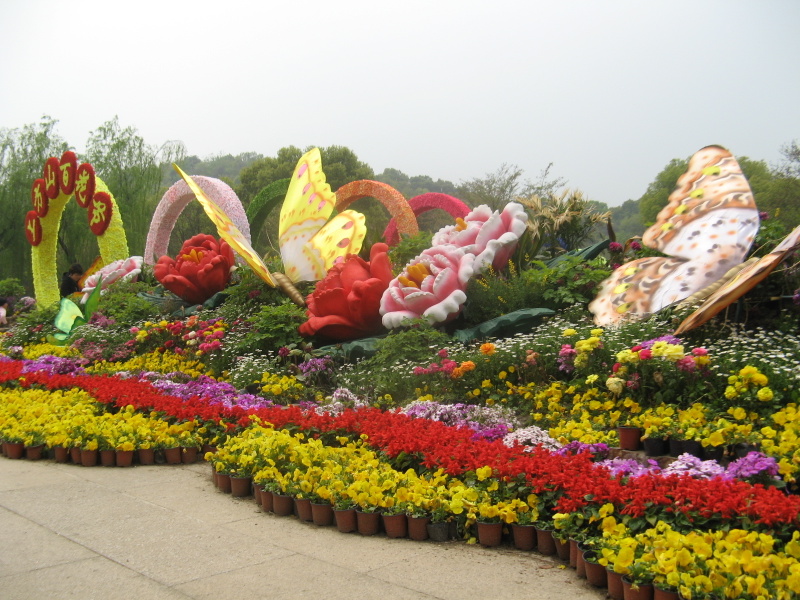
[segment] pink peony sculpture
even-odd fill
[[[386,243],[376,243],[371,247],[369,263],[356,255],[351,254],[331,267],[324,279],[317,284],[314,292],[306,298],[308,319],[299,329],[300,335],[309,336],[317,334],[332,339],[341,341],[374,335],[382,330],[380,308],[382,296],[393,277]]]
[[[416,217],[428,211],[437,209],[444,210],[455,219],[459,217],[466,217],[470,211],[469,207],[457,198],[446,194],[432,192],[416,196],[407,202]],[[389,222],[383,234],[384,241],[391,246],[398,244],[400,240],[400,235],[396,220],[394,216]]]
[[[200,304],[227,286],[230,280],[231,269],[234,265],[234,254],[229,245],[223,240],[218,240],[209,234],[199,234],[184,242],[176,259],[163,255],[154,266],[154,276],[167,289],[189,303]]]
[[[451,245],[433,247],[426,250],[407,265],[401,275],[392,280],[382,297],[380,313],[383,317],[382,321],[384,326],[390,329],[400,326],[405,319],[424,317],[432,324],[444,323],[454,318],[459,314],[466,299],[465,287],[473,274],[475,256]]]
[[[496,270],[505,267],[527,226],[527,216],[521,204],[511,202],[506,205],[502,211],[493,211],[486,205],[477,206],[463,219],[458,219],[457,224],[444,227],[435,234],[432,240],[434,246],[448,244],[452,244],[475,256],[475,273],[481,273],[491,264]]]
[[[80,303],[86,303],[91,293],[97,285],[99,279],[102,277],[101,295],[111,284],[122,281],[135,281],[141,271],[143,262],[143,257],[139,256],[133,256],[126,259],[114,261],[103,267],[88,277],[85,281],[82,289],[83,295]]]

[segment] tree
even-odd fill
[[[14,129],[0,128],[0,207],[3,217],[0,221],[0,270],[3,278],[12,277],[20,280],[26,288],[32,292],[31,250],[24,233],[24,221],[26,213],[31,209],[31,188],[34,181],[42,176],[45,160],[51,156],[60,157],[69,146],[55,131],[57,121],[48,116],[43,116],[39,122]]]
[[[116,116],[91,132],[87,143],[86,160],[93,165],[97,174],[108,186],[118,205],[124,222],[129,248],[132,255],[143,255],[147,234],[155,207],[160,199],[162,173],[161,164],[179,161],[186,152],[181,142],[167,142],[159,148],[147,144],[134,126],[122,128]]]
[[[550,173],[553,163],[549,163],[547,167],[541,171],[537,180],[533,182],[522,180],[523,170],[517,166],[504,163],[495,172],[487,173],[484,178],[476,178],[463,183],[458,187],[459,197],[473,207],[484,204],[495,210],[501,210],[509,202],[515,201],[520,197],[528,198],[532,196],[546,197],[555,196],[558,191],[566,185],[566,179],[559,177],[552,178]]]
[[[655,222],[658,212],[667,205],[669,196],[675,188],[678,178],[686,171],[688,164],[688,159],[676,159],[671,160],[656,176],[655,180],[649,184],[648,188],[638,201],[641,219],[646,227]]]

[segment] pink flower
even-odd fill
[[[677,361],[676,365],[678,369],[683,371],[690,372],[694,371],[696,367],[696,364],[692,356],[685,356]]]
[[[474,255],[452,245],[444,245],[427,249],[407,265],[401,275],[392,280],[382,297],[380,312],[383,317],[383,325],[388,328],[398,327],[405,319],[426,318],[430,324],[447,322],[459,314],[466,299],[465,287],[473,274]]]
[[[164,287],[189,303],[200,304],[226,287],[230,279],[230,272],[234,264],[233,252],[225,240],[218,241],[212,235],[199,234],[186,241],[175,260],[168,256],[162,256],[154,267],[154,276]]]
[[[608,250],[613,253],[619,252],[623,250],[623,245],[617,242],[611,242],[608,247]]]
[[[387,254],[388,246],[382,243],[376,243],[371,247],[369,263],[356,255],[351,254],[331,267],[324,279],[318,283],[313,293],[307,297],[308,319],[299,329],[300,334],[306,336],[317,334],[336,340],[345,340],[369,336],[382,331],[380,307],[382,302],[382,296],[392,278],[391,264]]]
[[[440,358],[447,358],[448,356],[448,351],[446,348],[442,348],[437,353]]]
[[[434,236],[432,242],[433,246],[451,244],[475,255],[475,273],[483,272],[490,264],[496,269],[501,269],[507,264],[520,238],[527,228],[527,217],[523,205],[511,202],[501,212],[492,210],[486,205],[477,206],[463,219],[458,219],[457,224],[440,229]]]
[[[629,246],[631,250],[636,251],[638,251],[642,249],[642,248],[641,244],[637,241],[633,240],[635,241],[631,241]]]
[[[652,350],[646,348],[639,351],[638,354],[640,360],[648,360],[652,358],[653,357]]]
[[[694,356],[704,356],[708,354],[708,352],[706,348],[702,347],[696,347],[691,351]]]
[[[99,279],[102,277],[101,294],[112,284],[118,281],[135,281],[141,271],[143,260],[142,256],[133,256],[123,260],[118,260],[110,263],[88,277],[85,282],[82,290],[84,294],[81,300],[82,304],[88,300],[89,296],[97,285]]]

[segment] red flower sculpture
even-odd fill
[[[318,283],[314,292],[306,298],[308,321],[299,327],[299,333],[304,336],[318,334],[334,340],[348,340],[371,335],[382,331],[381,317],[379,312],[381,298],[393,277],[387,244],[377,243],[371,247],[369,263],[352,253],[331,268],[323,280]]]
[[[199,234],[184,242],[176,259],[163,255],[154,266],[154,276],[164,287],[184,300],[193,304],[200,304],[227,286],[230,280],[231,269],[234,265],[234,254],[229,245],[223,240],[218,240],[209,234]]]

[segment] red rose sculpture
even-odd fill
[[[199,234],[185,241],[176,259],[163,255],[154,266],[154,276],[165,288],[189,303],[200,304],[227,286],[230,280],[231,269],[234,265],[234,254],[229,245],[223,240],[218,240],[209,234]]]
[[[337,340],[346,340],[369,336],[383,330],[379,311],[381,298],[393,277],[390,261],[387,252],[389,247],[383,243],[376,243],[371,247],[369,263],[352,253],[331,267],[324,279],[318,283],[314,292],[306,298],[308,321],[299,327],[299,333],[304,336],[318,334],[327,338]]]

